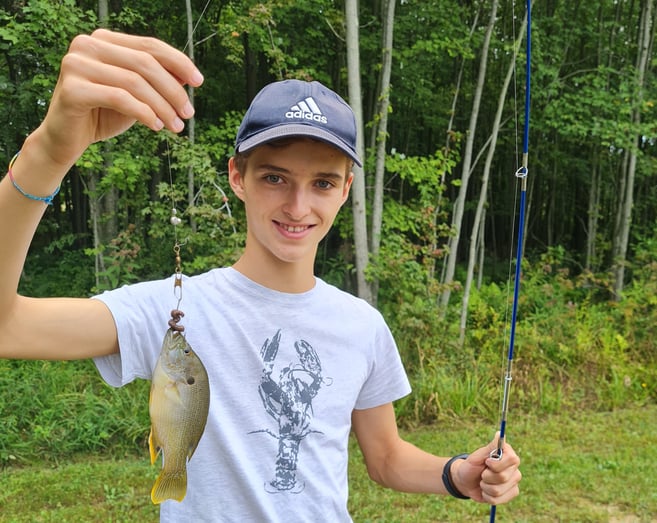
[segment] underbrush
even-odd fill
[[[610,300],[605,278],[585,273],[574,277],[562,264],[562,260],[551,251],[533,264],[526,263],[522,282],[512,362],[510,408],[521,412],[547,414],[565,410],[582,410],[607,411],[623,407],[647,404],[657,400],[657,355],[654,349],[653,327],[657,322],[657,264],[647,252],[638,253],[633,272],[633,280],[620,301]],[[470,301],[467,333],[464,344],[459,344],[459,310],[450,310],[442,317],[430,303],[434,298],[427,295],[421,299],[424,306],[405,307],[403,303],[386,312],[397,340],[414,388],[413,394],[398,403],[397,410],[401,423],[415,425],[447,417],[474,415],[495,421],[500,415],[503,386],[508,359],[511,300],[511,290],[491,283],[474,292]],[[452,302],[460,304],[460,299],[454,296]]]
[[[0,360],[0,388],[2,392],[0,406],[0,464],[15,464],[46,459],[57,460],[78,452],[105,451],[123,452],[146,448],[149,428],[148,409],[149,382],[138,380],[121,389],[113,389],[103,383],[91,361],[60,362]]]
[[[605,411],[654,403],[657,399],[657,356],[654,349],[653,328],[657,321],[657,264],[647,253],[637,255],[632,282],[621,301],[607,299],[605,279],[588,274],[572,277],[553,253],[524,268],[515,341],[509,410],[538,416],[571,411]],[[494,283],[485,284],[471,296],[466,341],[460,346],[457,306],[441,315],[437,309],[435,292],[419,292],[420,286],[403,290],[404,281],[396,280],[400,291],[379,304],[396,338],[413,387],[413,393],[395,404],[401,425],[407,428],[447,419],[465,418],[486,420],[493,428],[498,420],[507,359],[509,327],[509,289]],[[148,434],[148,382],[141,380],[117,390],[104,385],[91,362],[0,361],[0,465],[17,464],[45,458],[57,460],[78,452],[144,452]],[[452,303],[461,303],[455,292]]]

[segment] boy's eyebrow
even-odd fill
[[[256,170],[274,171],[283,173],[287,173],[291,172],[289,170],[279,166],[272,164],[260,164],[255,167]]]

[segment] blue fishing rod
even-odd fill
[[[515,275],[511,321],[506,369],[503,382],[503,392],[500,429],[497,447],[491,454],[492,458],[501,460],[503,455],[503,448],[505,440],[511,381],[512,381],[512,366],[514,354],[515,338],[521,275],[521,269],[523,250],[528,167],[529,129],[530,113],[531,75],[531,0],[526,1],[527,16],[525,89],[525,117],[523,133],[523,143],[522,164],[515,174],[520,182],[519,220],[517,241]],[[496,505],[491,505],[489,522],[494,523],[496,516]]]

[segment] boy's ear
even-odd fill
[[[244,195],[243,178],[242,173],[239,172],[236,166],[235,158],[231,157],[228,162],[228,175],[230,186],[234,193],[240,200],[244,201]]]
[[[344,204],[347,200],[349,196],[350,190],[354,178],[354,174],[351,170],[346,180],[344,185],[343,192],[342,204]]]

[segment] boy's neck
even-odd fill
[[[276,291],[295,294],[310,291],[315,285],[314,264],[306,262],[287,263],[276,259],[265,259],[261,256],[254,256],[245,251],[238,261],[232,267],[251,280],[263,286]]]

